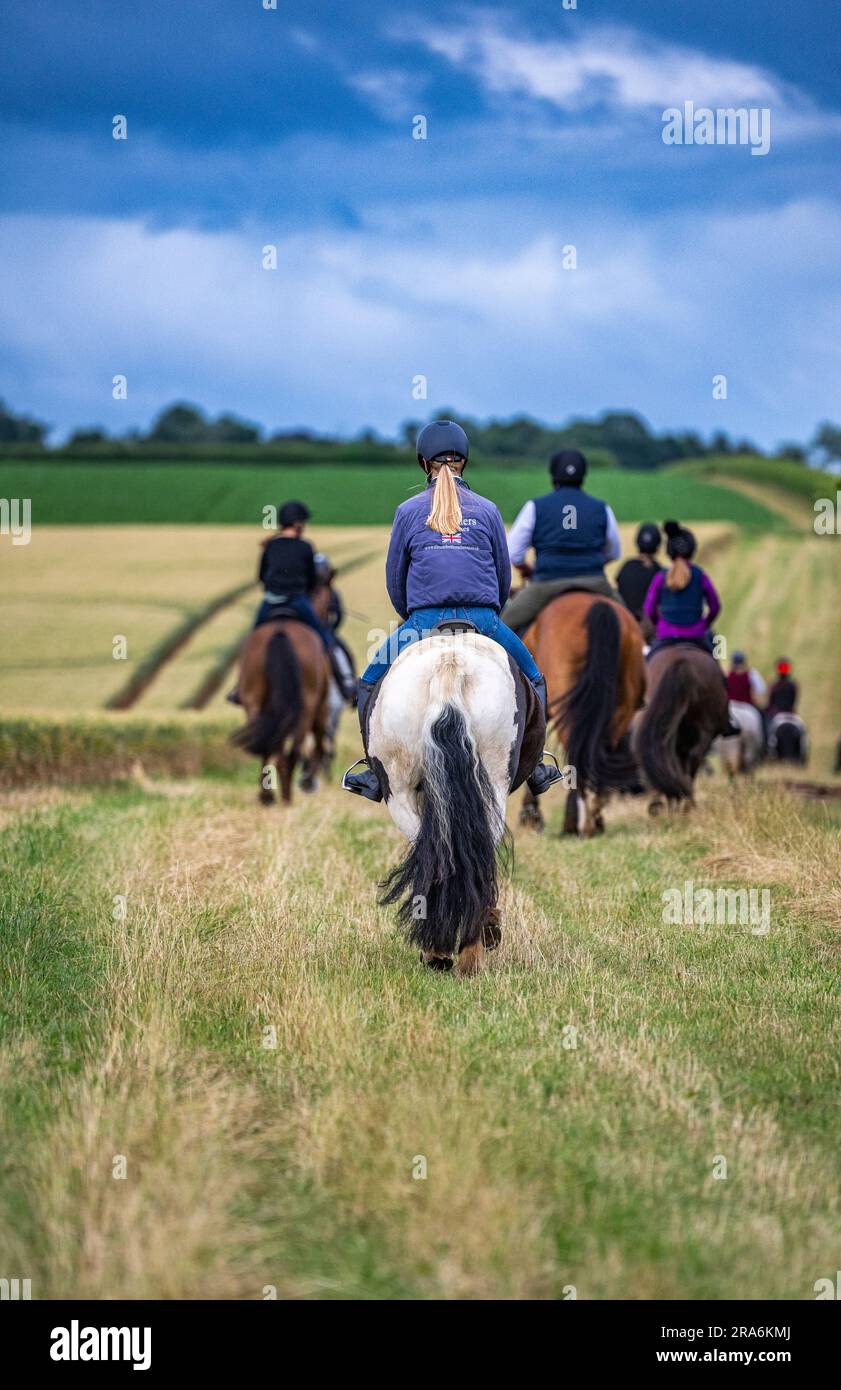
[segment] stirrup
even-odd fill
[[[344,772],[341,785],[343,790],[359,795],[376,802],[382,801],[383,794],[377,775],[368,763],[366,758],[359,758]],[[361,764],[365,767],[364,773],[354,773],[353,769]]]
[[[536,766],[527,781],[527,785],[534,796],[540,795],[554,785],[564,781],[564,774],[561,770],[556,756],[549,749],[544,749],[541,761]],[[548,766],[542,759],[549,758],[555,767]]]

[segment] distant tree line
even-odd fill
[[[201,408],[186,402],[175,402],[160,412],[147,432],[135,430],[121,436],[110,436],[100,426],[76,430],[64,445],[49,452],[65,457],[203,457],[254,458],[275,456],[296,450],[308,457],[343,450],[356,459],[367,450],[384,462],[414,451],[416,437],[425,420],[406,420],[394,442],[366,429],[349,441],[307,430],[280,431],[267,435],[260,426],[225,412],[212,420]],[[695,431],[653,433],[639,414],[623,411],[605,411],[596,419],[573,418],[563,426],[548,425],[526,415],[483,422],[467,417],[450,407],[442,407],[428,417],[457,419],[466,429],[476,454],[490,461],[512,458],[545,460],[561,448],[579,448],[596,464],[615,464],[628,469],[653,469],[669,461],[710,456],[762,454],[750,439],[732,440],[724,431],[715,432],[707,442]],[[23,414],[14,413],[0,400],[0,446],[7,455],[18,445],[27,454],[46,450],[50,426]],[[781,445],[774,457],[826,467],[841,464],[841,427],[824,421],[806,447],[793,442]]]

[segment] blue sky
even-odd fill
[[[841,417],[841,209],[837,153],[841,129],[841,26],[836,0],[814,0],[806,7],[756,0],[601,0],[485,6],[433,3],[420,7],[286,0],[267,12],[259,0],[25,0],[6,0],[10,61],[0,100],[5,175],[0,186],[0,258],[4,279],[0,395],[56,425],[56,438],[77,426],[97,423],[119,431],[143,424],[174,397],[233,411],[273,428],[394,432],[400,422],[444,403],[481,417],[527,411],[552,422],[609,408],[638,410],[657,428],[720,429],[768,444],[809,436],[819,419]],[[741,146],[665,146],[661,111],[689,100],[697,105],[769,107],[773,144],[764,158]],[[128,377],[128,400],[111,400],[115,373]],[[428,401],[413,400],[412,380],[421,373],[428,380]],[[110,136],[115,113],[129,121],[126,142]],[[279,249],[276,272],[260,265],[266,243]],[[427,141],[412,140],[412,117],[427,117]],[[713,400],[712,377],[727,376],[728,399]],[[567,245],[577,247],[577,269],[562,266]]]

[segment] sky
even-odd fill
[[[395,434],[401,422],[446,405],[479,418],[527,413],[552,423],[609,409],[637,411],[656,429],[723,430],[766,446],[810,438],[819,420],[841,418],[841,190],[839,186],[841,15],[837,0],[668,0],[576,0],[486,6],[427,0],[422,6],[305,0],[137,0],[5,0],[6,64],[0,98],[0,268],[0,397],[54,425],[53,440],[93,424],[115,432],[146,426],[164,405],[179,398],[279,429]],[[685,104],[770,111],[771,149],[756,156],[746,144],[664,144],[663,111]],[[111,396],[116,374],[127,377],[126,400]],[[277,269],[264,269],[263,247],[277,247]],[[127,139],[112,138],[116,115],[125,116]],[[426,140],[412,138],[417,116],[426,119]]]

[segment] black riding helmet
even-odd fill
[[[418,434],[416,446],[418,463],[425,468],[425,462],[431,462],[443,455],[455,455],[467,461],[469,454],[469,442],[464,430],[457,422],[446,420],[439,420],[428,423]]]
[[[587,468],[586,458],[580,451],[573,449],[563,449],[552,456],[549,467],[550,474],[553,483],[580,486],[586,474]]]
[[[664,529],[667,539],[666,547],[668,556],[672,559],[683,558],[688,560],[694,555],[697,545],[695,536],[688,528],[682,527],[675,519],[664,522]]]
[[[278,518],[280,527],[284,528],[308,521],[311,516],[309,509],[301,501],[291,500],[284,503],[279,509]]]
[[[662,537],[659,527],[654,523],[643,523],[637,531],[636,540],[637,549],[641,554],[654,555],[659,549],[662,541]]]

